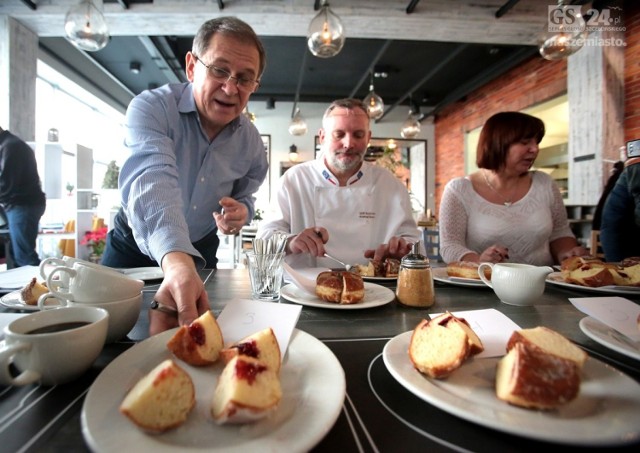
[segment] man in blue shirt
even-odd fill
[[[218,243],[217,231],[234,235],[253,217],[255,194],[267,174],[268,164],[259,132],[242,113],[251,95],[257,88],[266,63],[264,48],[251,27],[235,17],[222,17],[207,21],[200,28],[186,57],[186,72],[189,83],[168,85],[142,93],[133,99],[127,110],[125,143],[132,153],[122,167],[119,179],[122,205],[109,235],[102,263],[112,267],[140,267],[161,264],[165,277],[155,299],[160,303],[177,309],[178,318],[153,310],[150,322],[150,334],[189,323],[210,308],[207,295],[197,270],[204,267],[215,268]]]

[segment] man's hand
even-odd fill
[[[365,258],[372,259],[375,261],[382,261],[388,257],[398,259],[400,259],[410,252],[413,244],[407,242],[404,238],[395,236],[390,239],[388,244],[381,244],[375,249],[366,250],[364,254]]]
[[[177,308],[177,316],[150,309],[150,336],[181,325],[188,325],[199,316],[210,309],[207,293],[204,288],[204,284],[197,271],[192,256],[181,252],[170,252],[162,259],[162,266],[164,273],[164,279],[154,298],[158,303]]]
[[[324,228],[320,227],[312,227],[304,230],[297,235],[289,239],[288,246],[288,253],[294,254],[303,253],[309,253],[313,256],[320,257],[324,255],[325,251],[324,244],[328,241],[329,237],[328,231]]]
[[[223,209],[223,213],[214,212],[213,216],[219,230],[225,234],[235,234],[239,232],[242,227],[246,224],[248,215],[248,209],[245,204],[237,201],[230,197],[223,197],[219,202]]]

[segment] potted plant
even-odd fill
[[[104,252],[106,244],[107,227],[103,227],[96,230],[87,231],[81,241],[81,245],[86,245],[90,248],[89,261],[96,263],[99,263],[102,256]]]
[[[119,168],[114,159],[108,165],[107,170],[105,174],[102,186],[103,189],[118,189],[118,181],[120,168]]]

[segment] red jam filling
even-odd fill
[[[201,346],[205,344],[205,339],[206,337],[204,329],[201,324],[197,323],[193,323],[188,327],[189,334],[195,343]]]
[[[250,363],[243,361],[238,361],[236,365],[236,375],[238,379],[242,379],[246,380],[249,384],[253,384],[258,374],[266,370],[268,368],[263,365],[258,365]]]
[[[254,340],[249,342],[241,343],[236,346],[240,354],[256,358],[258,357],[259,352],[256,344]]]

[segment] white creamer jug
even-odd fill
[[[485,283],[492,288],[501,301],[507,304],[520,306],[533,305],[536,300],[543,294],[545,287],[545,280],[547,275],[554,271],[552,268],[547,266],[535,266],[526,264],[508,263],[481,263],[478,269],[479,276]],[[491,280],[487,279],[485,275],[485,267],[491,267]]]

